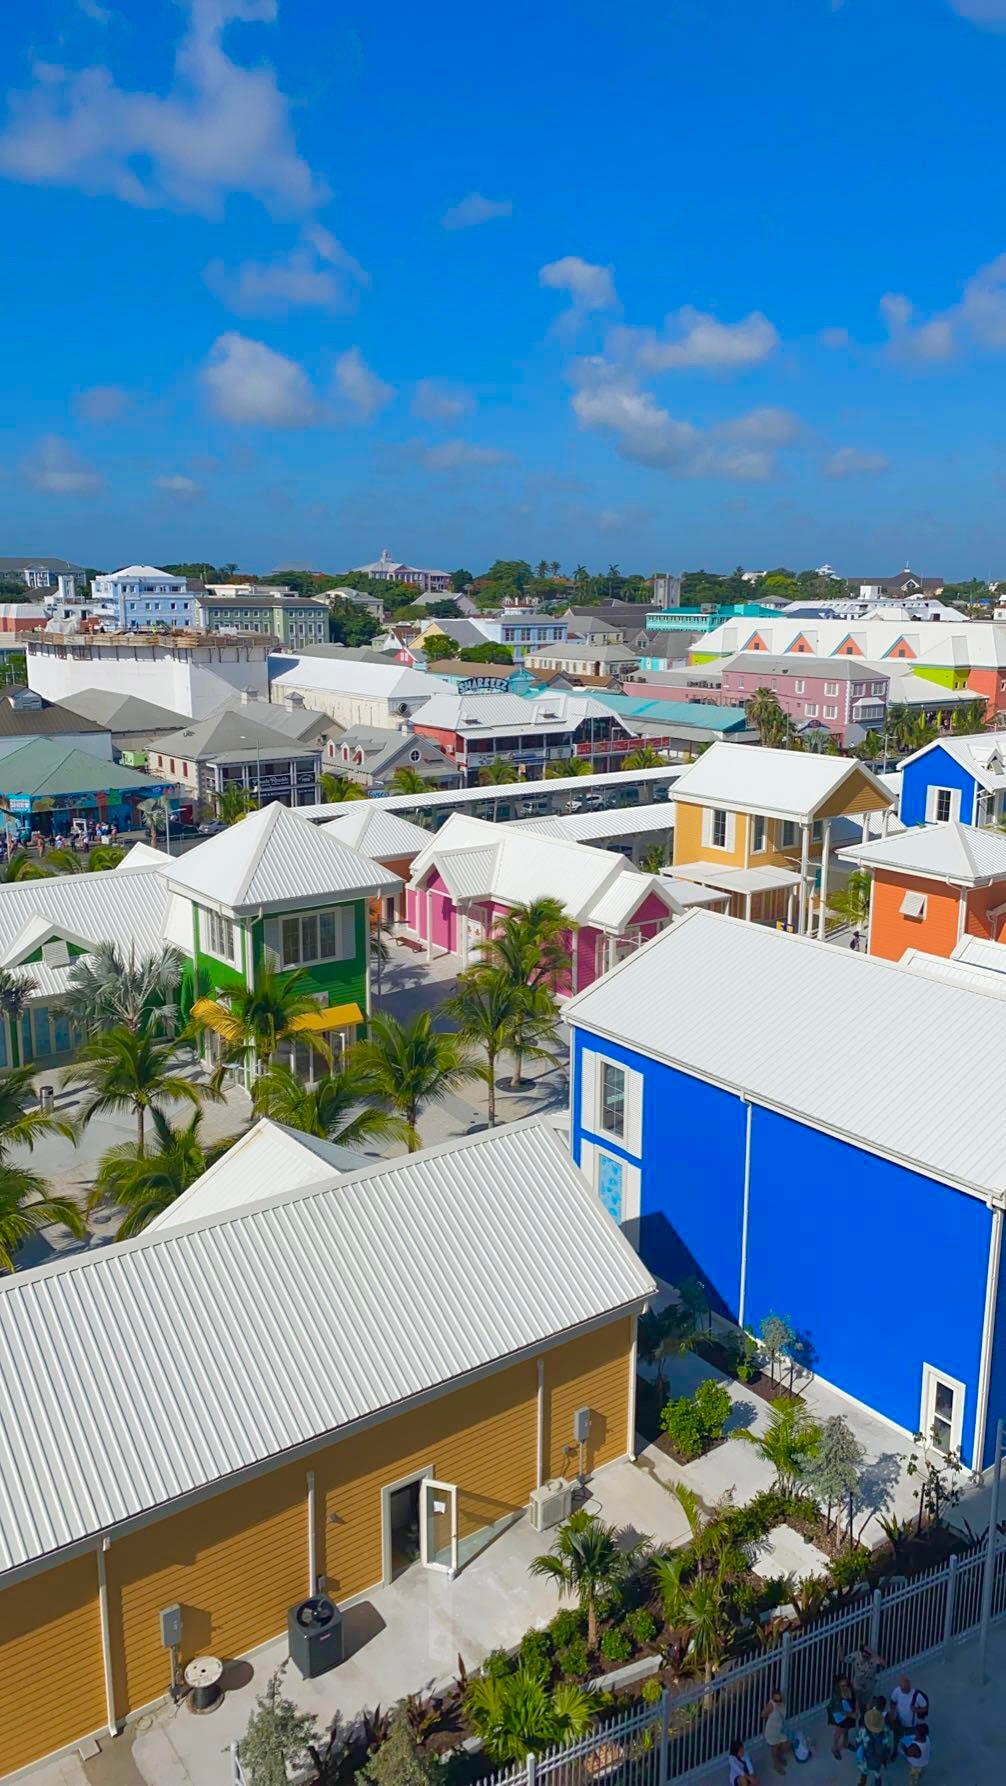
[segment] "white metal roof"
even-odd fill
[[[303,1446],[323,1441],[359,1421],[636,1305],[653,1294],[653,1281],[571,1160],[556,1130],[538,1121],[467,1138],[235,1213],[78,1254],[0,1282],[0,1570],[12,1570]]]
[[[429,842],[430,835],[428,831],[397,814],[386,810],[383,802],[363,800],[349,803],[346,810],[319,828],[364,855],[379,860],[412,857]]]
[[[953,959],[981,967],[987,971],[1006,974],[1006,944],[971,936],[965,936],[955,947],[951,954]]]
[[[865,766],[853,759],[780,749],[758,748],[719,741],[693,763],[685,768],[674,787],[672,799],[706,805],[721,805],[729,810],[748,811],[806,823],[840,790],[844,782],[859,782],[869,793],[870,809],[893,804],[890,792]]]
[[[944,752],[957,762],[987,791],[996,791],[1006,788],[1006,738],[993,734],[984,733],[974,735],[942,736],[901,761],[901,769],[937,749]]]
[[[213,836],[182,857],[171,861],[165,872],[171,886],[191,896],[238,912],[279,904],[310,903],[324,897],[370,896],[379,892],[392,892],[401,885],[399,878],[276,801]]]
[[[167,1208],[146,1226],[145,1233],[173,1230],[199,1219],[237,1212],[267,1198],[332,1181],[333,1174],[361,1170],[371,1163],[363,1154],[307,1134],[268,1118],[261,1118]]]
[[[565,837],[574,841],[589,843],[605,839],[625,839],[654,832],[669,832],[674,828],[674,806],[669,802],[634,807],[606,809],[563,815],[547,815],[541,818],[512,821],[514,828]]]
[[[899,965],[908,971],[925,975],[932,979],[972,989],[992,997],[1006,1000],[1006,976],[997,974],[979,965],[960,960],[933,955],[918,949],[908,949],[900,958]]]
[[[1006,1192],[1006,1102],[997,1096],[976,1096],[1002,1051],[1003,1014],[998,1001],[903,970],[895,963],[722,915],[692,911],[569,1003],[566,1021],[619,1041],[941,1179],[987,1194]],[[835,1037],[870,1036],[870,1060],[883,1062],[883,1071],[871,1070],[858,1050],[835,1046]],[[931,1070],[921,1070],[918,1049],[905,1046],[905,1037],[930,1038],[935,1048]]]
[[[348,658],[276,651],[271,653],[271,687],[280,689],[317,688],[346,694],[392,699],[438,694],[444,686],[439,679],[393,661],[377,662]]]
[[[591,796],[615,789],[633,789],[640,785],[656,784],[662,787],[670,787],[681,777],[682,770],[679,764],[638,771],[618,771],[537,781],[519,779],[506,784],[440,790],[418,795],[398,795],[382,799],[382,806],[387,810],[409,813],[431,811],[485,800],[489,804],[570,793],[585,801]],[[298,807],[298,813],[316,822],[336,816],[358,802],[321,803]]]
[[[674,865],[673,872],[675,877],[729,893],[747,894],[789,889],[799,885],[801,877],[798,871],[767,865],[747,869],[722,867],[701,860],[691,863]]]
[[[591,696],[561,693],[527,697],[508,693],[463,695],[440,692],[412,715],[412,724],[467,735],[504,729],[549,734],[572,731],[586,719],[616,720],[622,729],[635,737],[639,730],[632,722]]]
[[[134,947],[139,955],[159,950],[164,940],[164,925],[168,902],[168,886],[160,865],[123,872],[119,871],[47,877],[38,880],[0,884],[0,958],[5,957],[32,919],[94,942],[113,940],[123,953]],[[36,974],[34,962],[26,971]]]
[[[969,885],[1006,878],[1006,835],[995,830],[968,826],[955,820],[910,828],[874,842],[848,847],[838,852],[843,859],[856,861],[865,869],[887,869]]]

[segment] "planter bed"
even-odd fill
[[[668,1434],[662,1430],[658,1430],[656,1437],[650,1442],[653,1447],[669,1457],[680,1467],[685,1468],[730,1442],[731,1434],[725,1434],[706,1443],[701,1450],[688,1456],[684,1455],[675,1448]]]
[[[735,1366],[735,1353],[712,1338],[703,1338],[694,1346],[695,1353],[746,1391],[769,1403],[775,1400],[790,1401],[802,1401],[804,1396],[800,1392],[770,1376],[766,1371],[754,1370],[746,1381],[737,1376]]]

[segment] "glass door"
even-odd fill
[[[426,1567],[441,1570],[453,1575],[458,1567],[457,1506],[457,1487],[427,1476],[420,1484],[419,1517],[421,1562]]]

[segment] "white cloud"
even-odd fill
[[[112,10],[100,4],[95,0],[76,0],[77,7],[82,14],[94,22],[103,25],[108,24],[113,16]]]
[[[351,309],[359,288],[370,283],[366,272],[329,231],[315,225],[305,230],[303,242],[283,258],[270,262],[245,261],[234,270],[216,259],[204,269],[204,276],[213,293],[238,315],[261,316],[282,313],[293,307],[317,307],[332,310]]]
[[[202,488],[197,481],[186,475],[176,474],[162,476],[155,479],[155,488],[180,501],[190,500],[202,494]]]
[[[110,194],[136,206],[173,208],[217,215],[227,194],[245,193],[280,211],[308,209],[327,194],[296,149],[287,101],[267,63],[248,67],[233,61],[223,49],[223,31],[229,23],[273,22],[277,0],[183,0],[190,17],[176,52],[173,81],[166,95],[120,88],[107,67],[99,65],[73,70],[35,67],[36,83],[29,91],[11,94],[8,122],[0,137],[0,172],[24,182],[70,186],[94,194]]]
[[[924,323],[914,322],[914,306],[904,294],[888,293],[881,298],[879,307],[881,316],[888,330],[890,351],[900,358],[932,362],[948,359],[955,350],[953,323],[949,317],[936,318]]]
[[[424,449],[420,454],[420,462],[429,470],[437,472],[449,472],[458,470],[487,468],[513,462],[513,455],[505,450],[477,444],[458,438]]]
[[[818,338],[821,344],[826,348],[833,351],[838,351],[851,345],[851,339],[848,329],[841,327],[832,327],[821,330]]]
[[[492,200],[477,192],[472,192],[446,212],[441,219],[442,226],[449,230],[466,229],[492,220],[511,217],[513,208],[511,200]]]
[[[1006,351],[1006,254],[1002,254],[972,275],[966,282],[959,302],[926,321],[915,321],[915,308],[908,297],[899,293],[888,293],[880,300],[880,311],[889,334],[889,351],[898,358],[932,362],[946,360],[956,352],[967,347],[989,352]]]
[[[323,410],[301,365],[263,344],[232,331],[219,336],[211,349],[210,360],[200,375],[212,409],[219,418],[232,424],[289,428],[309,427],[322,419]]]
[[[75,409],[82,420],[97,423],[109,423],[123,418],[132,406],[129,394],[123,387],[115,385],[93,386],[78,394],[75,400]]]
[[[1006,29],[1006,0],[949,0],[950,7],[962,17],[976,24],[998,30]]]
[[[583,318],[592,313],[617,308],[618,300],[611,268],[590,263],[577,256],[568,256],[543,266],[539,271],[539,283],[542,287],[567,293],[570,300],[568,309],[560,315],[558,326],[566,332],[574,332]]]
[[[668,315],[662,335],[652,329],[627,327],[613,330],[606,348],[613,358],[635,365],[643,374],[656,374],[672,370],[720,371],[740,369],[763,362],[779,345],[779,336],[774,326],[762,313],[755,311],[736,323],[727,324],[688,305]]]
[[[37,489],[54,494],[95,497],[105,489],[105,479],[81,458],[70,444],[60,436],[52,434],[44,436],[23,467],[28,481]]]
[[[759,409],[705,428],[677,418],[657,402],[652,393],[640,387],[630,372],[596,356],[575,366],[572,407],[582,427],[612,434],[622,458],[682,477],[718,476],[745,481],[761,481],[773,475],[775,448],[790,443],[799,428],[798,420],[782,410]]]
[[[450,422],[455,421],[472,412],[476,406],[473,394],[463,387],[436,378],[427,378],[417,382],[411,407],[413,415],[422,420],[432,422]]]
[[[883,454],[847,447],[835,450],[825,461],[822,468],[827,478],[838,479],[854,476],[867,476],[883,474],[889,467],[889,461]]]
[[[381,380],[365,363],[358,347],[354,346],[339,356],[334,367],[334,385],[337,392],[361,419],[369,420],[388,404],[394,395],[393,387]]]

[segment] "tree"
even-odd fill
[[[452,590],[458,593],[463,592],[474,580],[472,575],[468,570],[461,568],[452,572],[450,578]]]
[[[451,635],[438,631],[427,634],[421,643],[428,661],[441,662],[451,661],[459,657],[461,650],[459,643]]]
[[[84,1236],[84,1224],[78,1207],[67,1199],[50,1196],[42,1176],[10,1157],[16,1149],[33,1148],[35,1141],[44,1136],[58,1133],[71,1140],[75,1138],[72,1126],[50,1113],[27,1107],[34,1098],[33,1067],[15,1067],[0,1077],[0,1271],[10,1272],[15,1269],[14,1254],[22,1242],[53,1222],[63,1222],[78,1239]]]
[[[430,1013],[425,1011],[406,1024],[385,1013],[372,1017],[367,1038],[355,1046],[360,1065],[370,1072],[379,1099],[401,1118],[408,1138],[408,1151],[415,1151],[421,1144],[417,1125],[422,1110],[429,1104],[440,1103],[461,1084],[480,1076],[480,1068],[469,1060],[466,1048],[455,1034],[433,1030]]]
[[[383,630],[382,622],[378,620],[374,613],[362,605],[347,599],[341,599],[329,606],[329,635],[331,641],[352,648],[367,648]]]
[[[394,772],[391,778],[390,787],[397,794],[420,794],[429,790],[432,784],[413,768],[407,765],[400,765]]]
[[[106,844],[98,844],[91,849],[86,858],[86,870],[90,872],[104,872],[117,868],[125,858],[127,852],[118,845]]]
[[[551,1058],[551,1050],[543,1044],[553,1040],[557,1014],[554,1002],[543,988],[515,982],[504,969],[483,964],[467,969],[458,976],[456,992],[444,1008],[456,1024],[461,1041],[485,1052],[485,1075],[488,1091],[488,1126],[496,1126],[496,1069],[499,1056],[507,1051],[515,1057],[514,1090],[520,1085],[520,1062],[527,1057]]]
[[[866,870],[857,869],[850,874],[844,884],[828,891],[828,907],[835,914],[856,928],[864,926],[869,919],[872,879]]]
[[[20,1059],[20,1036],[19,1021],[31,997],[38,989],[38,983],[26,969],[0,968],[0,1018],[6,1018],[9,1024],[13,1065],[18,1066]]]
[[[239,1746],[239,1761],[248,1786],[288,1786],[291,1770],[303,1761],[309,1747],[317,1741],[318,1734],[313,1714],[299,1712],[292,1700],[283,1696],[281,1689],[281,1670],[277,1670],[268,1680],[263,1694],[258,1698]]]
[[[826,1505],[827,1526],[832,1527],[832,1507],[836,1510],[834,1525],[837,1530],[843,1508],[848,1507],[848,1536],[851,1543],[854,1508],[861,1481],[861,1468],[865,1455],[864,1449],[857,1439],[847,1419],[840,1414],[827,1419],[821,1429],[819,1446],[808,1472],[808,1480],[813,1490]]]
[[[353,1149],[366,1140],[391,1137],[406,1138],[401,1120],[366,1101],[377,1094],[372,1073],[358,1060],[358,1049],[351,1047],[332,1069],[310,1085],[288,1067],[274,1064],[256,1078],[251,1096],[256,1113],[279,1121],[302,1132]]]
[[[12,883],[47,878],[53,871],[46,863],[22,848],[16,848],[9,855],[0,874],[0,881]]]
[[[469,662],[511,665],[514,661],[512,648],[507,645],[491,641],[477,646],[462,646],[458,653],[459,660]]]
[[[87,1205],[89,1213],[106,1199],[126,1211],[114,1239],[121,1241],[134,1237],[167,1208],[231,1147],[235,1138],[230,1136],[204,1148],[199,1133],[204,1113],[197,1107],[186,1125],[175,1129],[160,1108],[152,1109],[153,1148],[148,1152],[132,1141],[110,1148],[103,1156]]]
[[[791,723],[776,694],[768,688],[759,687],[745,705],[748,718],[758,731],[760,743],[764,746],[777,747],[786,741]]]
[[[884,740],[882,735],[875,730],[870,728],[860,743],[853,748],[852,754],[859,759],[869,763],[874,763],[880,760],[884,751]]]
[[[518,773],[514,764],[507,759],[495,758],[480,768],[478,774],[479,783],[483,785],[504,785],[514,782],[518,779]]]
[[[762,1344],[768,1355],[769,1369],[771,1377],[776,1378],[776,1364],[778,1356],[784,1353],[795,1337],[791,1325],[783,1318],[771,1312],[762,1319],[760,1334]]]
[[[627,771],[638,771],[665,766],[665,758],[653,746],[645,745],[637,748],[625,756],[622,762],[622,767]]]
[[[693,1349],[700,1335],[691,1311],[682,1303],[669,1303],[659,1314],[651,1309],[639,1319],[637,1334],[637,1345],[640,1359],[656,1366],[656,1384],[660,1401],[664,1399],[664,1368],[669,1359],[681,1356]]]
[[[914,1434],[914,1444],[929,1447],[921,1456],[916,1452],[912,1454],[906,1467],[906,1475],[919,1478],[919,1485],[913,1492],[918,1504],[916,1532],[921,1533],[923,1524],[927,1519],[936,1525],[941,1523],[945,1512],[958,1504],[961,1494],[957,1479],[963,1468],[959,1450],[944,1451],[940,1441],[939,1428],[934,1424],[932,1432],[925,1437],[921,1431]]]
[[[534,1559],[529,1566],[531,1576],[552,1579],[557,1585],[561,1596],[574,1598],[587,1617],[587,1644],[592,1651],[597,1645],[597,1604],[625,1579],[639,1558],[643,1540],[627,1545],[617,1529],[581,1508],[562,1524],[549,1552]]]
[[[387,1738],[371,1756],[361,1771],[359,1778],[376,1786],[442,1786],[444,1769],[439,1759],[425,1751],[416,1740],[406,1710],[400,1705],[392,1715]]]
[[[640,862],[641,871],[648,874],[660,874],[666,863],[666,852],[663,845],[656,843],[651,845],[643,852]]]
[[[229,781],[224,784],[223,788],[212,796],[216,810],[216,817],[228,827],[237,823],[251,812],[257,810],[259,805],[258,798],[252,790],[237,782]]]
[[[257,970],[251,987],[244,986],[225,992],[223,999],[204,997],[194,1003],[189,1019],[196,1033],[209,1031],[219,1036],[234,1059],[252,1054],[258,1067],[270,1061],[281,1044],[298,1040],[327,1057],[331,1054],[327,1043],[317,1029],[318,1006],[306,973],[301,969],[284,972],[263,966]]]
[[[988,703],[983,697],[962,704],[954,710],[951,721],[951,733],[960,735],[976,734],[985,731],[988,724]]]
[[[585,758],[578,756],[564,759],[554,759],[547,764],[544,770],[543,779],[561,779],[591,775],[593,770],[591,765]]]
[[[357,782],[328,773],[322,773],[320,777],[320,789],[323,802],[338,803],[367,798],[366,790]]]
[[[502,1765],[522,1765],[529,1753],[538,1753],[555,1745],[566,1744],[585,1734],[590,1727],[598,1702],[592,1692],[566,1681],[550,1689],[544,1664],[522,1663],[514,1672],[501,1676],[478,1676],[468,1684],[465,1695],[465,1708],[469,1722],[493,1761]]]
[[[805,1480],[820,1450],[822,1429],[800,1401],[779,1399],[770,1403],[768,1428],[761,1436],[743,1428],[737,1429],[732,1436],[755,1447],[764,1460],[775,1469],[775,1488],[780,1492],[791,1492]]]
[[[132,944],[127,957],[123,957],[113,942],[101,942],[88,954],[73,958],[62,1006],[72,1025],[90,1034],[121,1024],[141,1034],[148,1030],[172,1037],[177,1032],[180,1014],[178,1000],[183,964],[180,952],[168,944],[158,952],[138,957]]]
[[[684,1604],[684,1624],[689,1633],[689,1648],[703,1667],[707,1684],[722,1659],[727,1630],[726,1607],[722,1581],[714,1575],[698,1575],[690,1585]]]
[[[76,1122],[81,1130],[97,1115],[130,1111],[137,1120],[137,1153],[144,1153],[146,1113],[173,1101],[198,1106],[205,1096],[217,1100],[223,1095],[213,1087],[199,1086],[171,1069],[177,1048],[175,1042],[156,1038],[152,1033],[136,1033],[122,1023],[92,1036],[80,1049],[77,1062],[64,1079],[65,1088],[82,1088],[86,1097]]]
[[[551,896],[545,896],[516,907],[497,919],[490,934],[476,946],[482,966],[501,970],[514,988],[530,995],[522,1001],[512,1038],[514,1067],[511,1089],[519,1090],[524,1053],[541,1058],[550,1051],[541,1047],[559,1019],[555,993],[571,972],[572,937],[577,927],[559,900]]]

